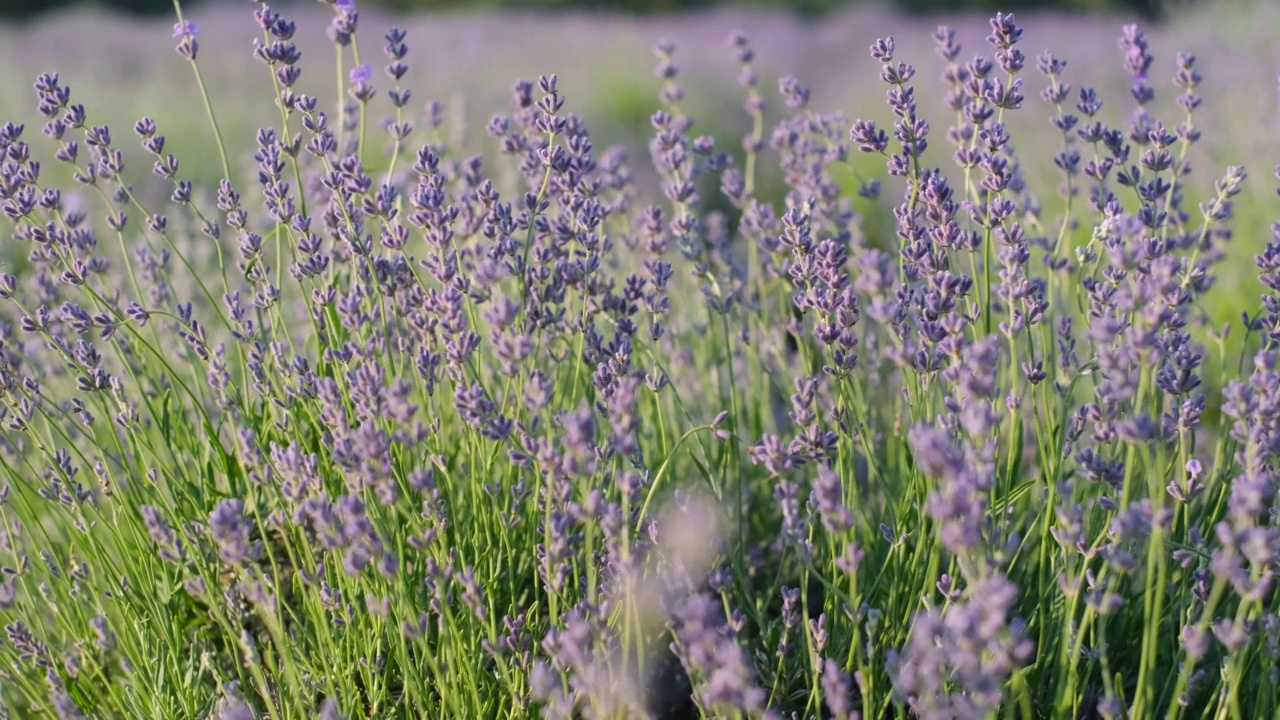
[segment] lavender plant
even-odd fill
[[[934,33],[941,82],[924,83],[889,36],[873,44],[893,127],[824,112],[801,79],[787,76],[769,93],[746,34],[729,35],[750,128],[738,145],[697,133],[685,106],[675,46],[656,45],[658,98],[648,150],[656,187],[637,179],[625,149],[598,150],[552,74],[518,83],[475,147],[460,147],[438,132],[443,106],[414,103],[407,33],[387,30],[377,70],[353,0],[335,0],[330,27],[337,84],[328,100],[302,91],[295,23],[257,2],[254,54],[271,80],[279,121],[248,138],[223,137],[200,74],[199,25],[175,3],[177,54],[192,66],[223,168],[216,188],[193,185],[152,118],[113,135],[53,72],[35,80],[39,135],[15,119],[0,128],[0,200],[16,262],[0,279],[0,570],[0,709],[6,717],[410,717],[1253,718],[1276,712],[1280,619],[1273,583],[1280,544],[1275,509],[1280,439],[1280,229],[1255,259],[1265,294],[1235,328],[1210,326],[1203,306],[1229,242],[1245,170],[1230,166],[1214,181],[1192,172],[1201,68],[1189,54],[1169,67],[1180,117],[1157,117],[1160,71],[1141,30],[1124,27],[1117,58],[1133,77],[1129,98],[1104,98],[1051,52],[1029,68],[1022,31],[1009,14],[991,19],[988,46],[967,62],[951,28]],[[1038,112],[1056,133],[1057,193],[1036,191],[1005,118]],[[917,93],[943,92],[952,114],[942,142],[917,104]],[[126,166],[124,147],[136,141],[152,161],[149,179]],[[893,232],[877,233],[858,210],[888,206]],[[762,194],[765,164],[776,164],[786,191]],[[72,186],[48,181],[47,163],[67,166]]]

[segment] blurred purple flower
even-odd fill
[[[370,66],[366,64],[362,64],[351,69],[349,74],[349,78],[352,83],[366,83],[370,82],[373,76],[373,72]]]

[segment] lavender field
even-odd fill
[[[1210,4],[1153,27],[1119,16],[906,16],[865,8],[813,22],[740,10],[642,19],[608,15],[378,15],[348,0],[301,4],[207,3],[147,21],[82,11],[0,31],[0,718],[28,718],[1171,718],[1280,718],[1280,139],[1280,8],[1265,2]]]

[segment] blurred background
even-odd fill
[[[716,5],[726,5],[783,10],[804,15],[817,15],[857,4],[866,4],[864,0],[364,0],[361,6],[378,7],[400,11],[443,10],[487,8],[508,8],[550,10],[579,9],[616,11],[631,13],[651,13],[698,9]],[[1029,8],[1092,11],[1124,10],[1154,17],[1165,15],[1194,0],[892,0],[889,4],[905,10],[921,12],[947,10],[1009,10]],[[0,0],[0,17],[28,17],[71,6],[95,6],[137,13],[163,13],[172,10],[171,0]]]

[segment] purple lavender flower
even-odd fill
[[[192,61],[196,59],[199,47],[196,37],[199,32],[198,24],[190,20],[185,20],[174,25],[173,30],[173,38],[181,38],[175,49],[180,56]]]
[[[256,546],[250,542],[252,524],[244,514],[245,505],[243,499],[233,498],[219,502],[209,517],[208,524],[214,539],[217,544],[220,558],[227,563],[235,565],[246,563],[256,555]]]
[[[372,68],[369,65],[365,64],[352,68],[349,74],[349,81],[356,84],[361,84],[370,82],[373,76]]]
[[[1025,626],[1018,620],[1008,621],[1006,613],[1017,591],[1006,579],[996,576],[981,581],[972,588],[967,602],[953,605],[946,612],[930,611],[915,619],[908,646],[900,653],[891,653],[889,661],[896,695],[921,717],[982,717],[1000,706],[1004,680],[1032,656],[1034,647],[1026,637]]]
[[[194,37],[199,34],[200,29],[198,24],[191,20],[185,20],[179,23],[175,23],[173,27],[173,37],[177,38],[185,36]]]

